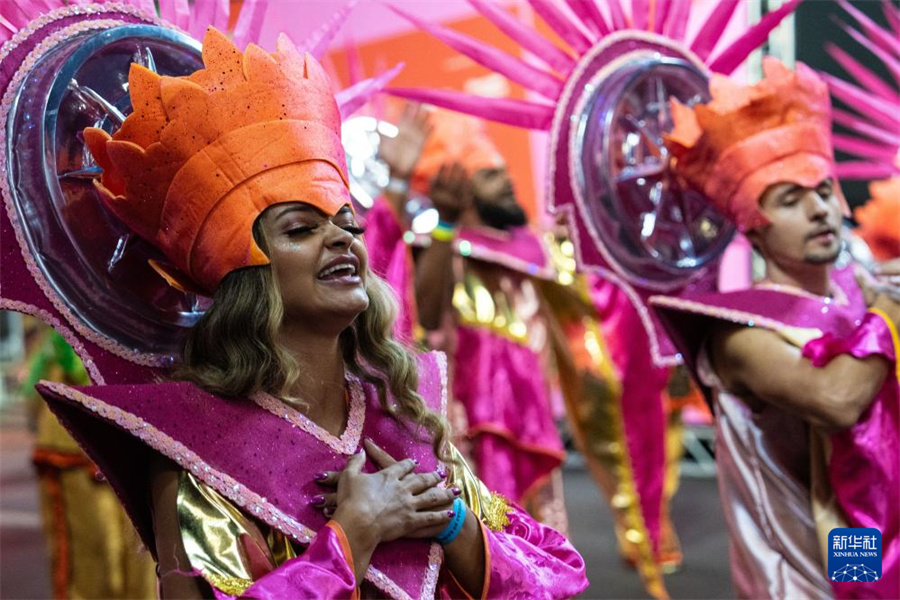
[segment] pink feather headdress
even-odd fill
[[[883,28],[845,0],[837,1],[857,23],[857,28],[842,22],[841,25],[849,35],[881,61],[892,78],[887,82],[834,44],[826,44],[825,50],[852,77],[850,81],[826,74],[822,75],[828,84],[833,97],[849,107],[850,111],[834,108],[833,121],[851,131],[850,135],[839,133],[833,134],[834,149],[855,157],[851,160],[838,162],[837,176],[847,179],[881,179],[900,175],[900,78],[900,10],[887,0],[882,3],[884,15],[889,25]]]
[[[647,307],[646,298],[654,291],[677,293],[688,285],[711,290],[716,284],[715,261],[684,276],[663,282],[669,271],[662,267],[656,280],[637,274],[616,257],[615,237],[599,230],[584,191],[582,155],[578,149],[579,121],[584,122],[585,95],[612,80],[611,74],[634,62],[672,59],[708,79],[714,73],[729,75],[766,40],[770,32],[797,7],[801,0],[789,0],[721,48],[719,42],[743,1],[720,0],[694,34],[689,36],[687,26],[696,3],[684,0],[631,0],[629,11],[624,0],[525,0],[535,13],[551,28],[563,45],[558,44],[490,0],[467,0],[480,14],[536,59],[528,62],[472,37],[394,9],[411,22],[469,58],[534,93],[527,100],[481,97],[457,91],[438,89],[388,89],[389,94],[528,129],[550,131],[548,189],[547,200],[549,211],[577,216],[570,223],[579,266],[597,273],[623,287],[641,313],[655,362],[661,365],[678,364],[681,358]],[[667,168],[663,161],[652,175],[657,176]],[[665,150],[661,142],[654,142],[661,157]]]
[[[48,152],[44,161],[32,161],[25,176],[7,163],[7,152],[0,153],[0,170],[10,175],[10,185],[0,186],[3,203],[0,214],[0,247],[4,269],[0,270],[0,309],[29,313],[52,325],[80,355],[95,383],[149,381],[153,369],[170,364],[179,332],[203,311],[204,302],[168,287],[161,278],[145,277],[150,250],[110,214],[99,212],[100,203],[84,180],[100,175],[91,153],[78,151],[64,157],[72,163],[59,175],[59,185],[47,178],[47,190],[22,187],[21,179],[54,168],[55,154]],[[79,38],[134,25],[180,30],[199,39],[209,25],[221,28],[241,51],[259,39],[268,0],[245,0],[238,15],[233,14],[230,0],[158,0],[140,0],[96,1],[92,3],[76,0],[31,0],[0,3],[0,94],[5,100],[0,106],[4,119],[13,108],[12,97],[46,93],[43,88],[22,85],[32,78],[38,60],[78,43]],[[333,95],[343,119],[364,104],[399,71],[400,65],[374,78],[360,81]],[[336,14],[295,47],[298,53],[321,57],[348,16],[353,2],[342,3]],[[21,125],[0,129],[0,145],[19,144],[17,158],[35,152],[33,138],[20,135]],[[125,120],[119,109],[99,95],[95,104],[113,126]],[[84,214],[91,218],[80,219],[76,233],[69,233],[53,219],[75,219]],[[23,219],[19,206],[21,201],[42,215],[39,219]],[[64,263],[68,288],[60,288],[59,273],[47,269]],[[183,36],[158,38],[175,39],[188,57],[189,50]],[[51,259],[39,253],[48,244],[54,248]],[[53,70],[40,82],[55,81]],[[42,246],[37,249],[28,240],[39,238]],[[52,195],[61,195],[59,205],[53,202]],[[67,273],[79,273],[77,281]],[[292,45],[282,38],[281,45]]]
[[[397,8],[393,9],[419,27],[476,62],[542,96],[545,100],[518,100],[479,97],[454,91],[394,88],[390,93],[413,100],[428,103],[491,120],[530,129],[551,130],[554,113],[567,82],[590,51],[605,39],[619,32],[637,31],[655,34],[682,45],[707,65],[711,72],[730,74],[758,47],[767,39],[768,35],[802,0],[791,0],[767,15],[727,47],[713,56],[717,44],[741,2],[737,0],[721,0],[692,39],[687,40],[687,25],[694,2],[682,0],[631,0],[631,15],[627,14],[620,0],[526,0],[531,7],[569,47],[560,48],[529,25],[517,19],[490,0],[468,0],[473,7],[507,36],[544,63],[543,67],[533,65],[474,38],[423,20]],[[600,4],[606,4],[607,14],[601,9]]]
[[[76,9],[81,6],[120,8],[131,8],[149,18],[156,19],[185,32],[195,39],[202,40],[209,25],[228,34],[232,43],[242,51],[251,43],[258,44],[269,0],[244,0],[239,11],[234,28],[229,31],[228,26],[232,20],[231,1],[224,0],[158,0],[158,11],[153,0],[95,0],[89,4],[75,0],[35,0],[31,2],[5,2],[0,9],[0,45],[4,44],[31,23],[57,10]],[[358,81],[334,94],[343,120],[365,104],[399,73],[403,64],[399,64],[376,76]],[[336,12],[303,41],[295,44],[301,54],[307,53],[317,60],[321,60],[358,0],[346,0]],[[281,34],[289,43],[294,43],[286,32]]]

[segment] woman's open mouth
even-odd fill
[[[338,284],[357,284],[362,281],[358,273],[358,259],[352,256],[346,257],[339,257],[333,260],[317,274],[317,279],[323,282]]]

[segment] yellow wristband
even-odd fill
[[[439,223],[431,232],[431,237],[437,241],[450,242],[454,240],[456,236],[456,229]]]

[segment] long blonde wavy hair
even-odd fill
[[[281,397],[303,376],[302,370],[292,355],[277,341],[284,314],[281,295],[270,266],[238,269],[228,274],[216,289],[211,307],[189,332],[184,342],[181,363],[173,374],[176,379],[190,381],[211,393],[229,397],[248,397],[259,390]],[[339,337],[346,370],[377,388],[381,406],[391,417],[415,430],[422,426],[431,436],[435,456],[445,462],[452,462],[448,448],[449,430],[444,419],[429,409],[417,391],[419,378],[417,362],[411,350],[394,338],[393,331],[398,309],[397,300],[387,283],[370,270],[366,275],[366,290],[370,304]],[[265,238],[258,220],[253,234],[262,250],[267,250]]]

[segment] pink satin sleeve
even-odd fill
[[[802,350],[803,356],[809,359],[815,366],[820,367],[825,365],[840,354],[848,354],[857,358],[863,358],[874,355],[881,355],[892,362],[896,362],[896,351],[894,343],[894,332],[885,317],[878,311],[869,311],[855,331],[845,338],[838,338],[830,333],[826,333],[820,337],[807,343]]]
[[[402,339],[409,341],[413,340],[414,324],[416,319],[413,280],[414,270],[410,248],[403,240],[403,227],[392,209],[384,198],[375,198],[373,206],[366,214],[365,219],[366,232],[365,241],[369,256],[370,269],[388,282],[399,300],[400,310],[395,326],[395,334]]]
[[[240,598],[263,600],[279,600],[287,598],[347,599],[354,600],[359,597],[348,543],[339,525],[333,527],[331,522],[320,530],[313,541],[301,556],[291,559],[258,579],[241,594]],[[225,594],[213,587],[213,591],[219,600],[231,599],[235,597]]]
[[[537,522],[517,506],[512,506],[512,511],[508,515],[509,523],[502,531],[494,532],[482,527],[486,540],[486,579],[482,598],[527,599],[552,599],[573,597],[583,591],[588,585],[583,558],[565,537],[553,529]]]
[[[891,361],[894,367],[872,402],[855,425],[830,436],[831,456],[828,465],[829,482],[850,527],[877,528],[882,534],[882,576],[877,582],[861,585],[850,583],[832,583],[835,598],[900,598],[900,512],[897,508],[900,504],[900,383],[896,361],[899,341],[896,330],[885,314],[871,310],[852,334],[842,339],[826,334],[803,347],[803,354],[817,366],[826,364],[837,355],[848,354],[858,358],[880,355]]]

